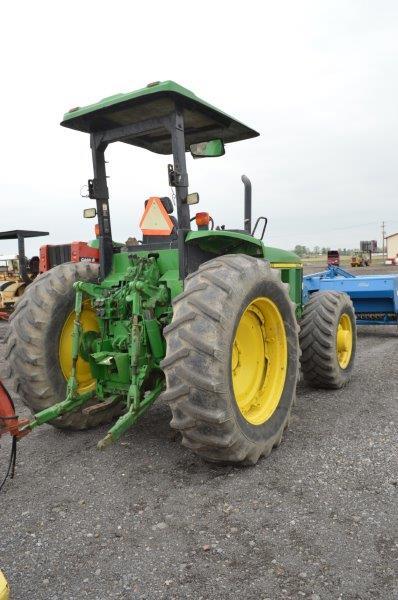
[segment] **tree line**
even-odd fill
[[[354,252],[358,252],[358,249],[354,248],[335,248],[315,246],[311,249],[303,245],[298,244],[294,247],[293,251],[300,257],[310,257],[322,255],[327,255],[328,251],[337,249],[341,256],[351,256]]]

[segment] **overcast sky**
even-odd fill
[[[59,127],[64,112],[75,106],[83,106],[115,93],[133,91],[153,81],[171,79],[260,132],[260,138],[227,145],[224,158],[188,162],[190,190],[200,192],[200,209],[209,211],[217,223],[239,228],[243,219],[243,187],[239,176],[246,172],[253,184],[253,213],[269,217],[267,244],[291,249],[298,243],[309,246],[356,247],[361,239],[381,239],[381,221],[385,220],[388,234],[398,230],[398,1],[321,0],[313,1],[224,1],[176,2],[92,1],[44,2],[7,2],[2,8],[1,59],[1,139],[0,158],[1,230],[24,228],[50,230],[49,244],[92,238],[93,220],[82,220],[82,210],[93,202],[79,196],[80,187],[92,176],[88,135]],[[171,195],[166,181],[169,158],[121,144],[114,144],[107,151],[113,234],[118,242],[137,232],[145,198],[155,195]],[[45,238],[28,243],[28,254],[34,254]],[[14,242],[1,243],[0,253],[14,252]]]

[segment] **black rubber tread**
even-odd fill
[[[356,344],[356,321],[354,309],[351,299],[347,294],[331,291],[313,293],[309,301],[305,306],[300,326],[301,366],[303,377],[307,384],[314,388],[339,389],[348,383],[352,375],[355,360]],[[347,367],[343,369],[339,366],[336,349],[336,341],[339,319],[344,312],[350,317],[353,331],[353,345],[351,358]]]
[[[6,347],[5,359],[7,367],[6,376],[10,378],[15,390],[26,405],[35,413],[65,399],[66,391],[66,382],[60,368],[58,357],[58,342],[61,331],[67,317],[73,309],[75,295],[73,284],[77,281],[85,281],[94,282],[98,280],[98,265],[89,263],[64,263],[37,277],[33,283],[28,287],[9,320],[9,328],[5,339]],[[120,406],[116,406],[99,413],[87,416],[78,411],[66,414],[50,423],[59,428],[86,429],[107,422],[120,412]]]
[[[182,433],[182,444],[207,461],[225,463],[255,464],[260,456],[266,456],[280,443],[283,432],[288,423],[291,409],[294,400],[299,370],[299,353],[298,330],[293,304],[288,296],[288,286],[280,281],[279,272],[270,268],[266,261],[239,254],[219,257],[202,264],[197,271],[186,278],[184,292],[173,300],[173,321],[164,331],[167,344],[167,353],[162,365],[166,378],[166,390],[161,397],[170,405],[173,417],[170,425]],[[231,372],[231,350],[238,324],[243,311],[254,298],[273,294],[284,320],[288,342],[288,367],[285,387],[280,404],[272,417],[262,426],[254,426],[247,422],[238,410],[233,391]]]

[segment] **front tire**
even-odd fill
[[[339,389],[348,383],[351,378],[354,366],[356,347],[356,319],[352,302],[348,294],[331,291],[313,293],[309,301],[304,308],[300,331],[301,363],[303,377],[307,384],[314,388]]]
[[[255,464],[261,455],[267,455],[279,444],[288,421],[295,394],[299,367],[298,327],[296,322],[294,306],[289,297],[286,285],[281,282],[278,272],[270,268],[269,263],[246,255],[225,255],[202,264],[197,271],[186,278],[184,292],[173,300],[174,313],[172,322],[164,331],[167,343],[167,353],[162,365],[166,378],[167,389],[163,396],[170,406],[173,416],[171,426],[181,432],[184,445],[208,461],[226,463]]]

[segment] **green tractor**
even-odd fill
[[[355,317],[348,298],[343,294],[315,294],[305,308],[302,304],[302,266],[298,257],[290,252],[265,246],[262,242],[267,219],[260,217],[252,230],[250,181],[243,175],[245,190],[243,229],[229,229],[215,225],[207,212],[192,217],[189,209],[199,201],[198,194],[188,193],[187,150],[196,158],[223,156],[226,144],[255,137],[258,133],[171,81],[153,83],[133,93],[115,95],[83,108],[74,108],[64,116],[63,126],[90,134],[94,176],[88,183],[88,195],[97,205],[85,210],[85,217],[98,217],[100,263],[64,263],[39,276],[27,291],[11,319],[7,343],[7,359],[20,396],[35,414],[26,428],[32,429],[46,421],[59,428],[82,429],[117,419],[99,444],[100,449],[119,439],[160,396],[169,404],[172,414],[171,426],[181,433],[183,444],[202,458],[214,462],[252,464],[278,446],[288,424],[299,375],[300,349],[298,320],[302,320],[303,373],[310,385],[334,388],[346,384],[351,374],[355,351]],[[168,184],[173,190],[174,203],[168,198],[152,197],[147,201],[140,225],[144,238],[121,247],[112,238],[105,156],[106,146],[117,141],[173,157],[173,163],[168,165]],[[176,204],[177,218],[171,215]]]

